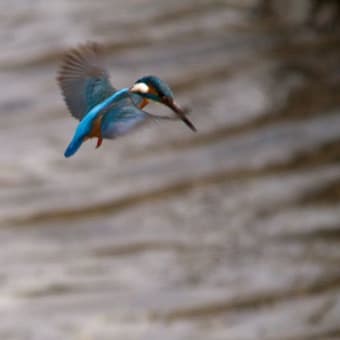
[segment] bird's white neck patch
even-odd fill
[[[136,85],[135,83],[131,89],[131,92],[144,93],[148,93],[150,89],[148,85],[144,83],[136,83]]]

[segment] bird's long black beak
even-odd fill
[[[167,97],[163,97],[162,99],[162,103],[164,104],[174,111],[179,117],[192,131],[196,132],[197,130],[195,126],[193,124],[187,117],[186,115],[188,111],[178,106],[172,98]]]

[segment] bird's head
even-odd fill
[[[186,116],[187,110],[183,109],[175,102],[173,93],[168,84],[163,81],[157,77],[152,75],[150,76],[145,76],[137,80],[134,84],[130,89],[130,91],[139,95],[144,98],[158,102],[163,104],[167,106],[171,109],[194,131],[197,129],[194,126]]]

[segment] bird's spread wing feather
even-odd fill
[[[103,116],[101,124],[101,132],[103,137],[112,139],[125,134],[131,131],[145,121],[146,114],[141,110],[132,105],[127,105],[129,106],[124,106],[109,112]]]
[[[107,110],[103,116],[101,123],[101,133],[104,138],[112,139],[125,134],[137,126],[145,120],[145,112],[138,107],[143,99],[138,95],[127,92],[125,96],[118,101],[114,101],[110,106],[107,106]]]
[[[126,97],[118,101],[114,101],[110,106],[106,106],[106,111],[103,115],[101,122],[101,133],[104,138],[112,139],[125,134],[141,126],[149,120],[178,120],[178,117],[162,116],[155,115],[143,110],[139,106],[141,103],[140,96],[131,93],[127,93]]]
[[[101,58],[100,47],[97,43],[87,43],[71,50],[65,54],[60,67],[57,79],[66,103],[72,115],[80,120],[94,107],[115,92],[110,82],[108,73]]]

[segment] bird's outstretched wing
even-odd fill
[[[101,47],[96,43],[90,42],[70,50],[65,54],[59,69],[57,80],[60,87],[66,103],[72,115],[76,118],[80,120],[93,108],[116,91],[110,82],[108,73],[103,61],[101,54]]]
[[[125,134],[140,126],[148,120],[178,120],[178,116],[161,116],[150,113],[141,109],[140,106],[140,96],[130,92],[126,92],[123,97],[121,96],[119,101],[115,100],[109,105],[105,106],[105,110],[100,111],[103,114],[101,122],[101,133],[104,138],[112,139]],[[122,91],[118,91],[117,93]]]

